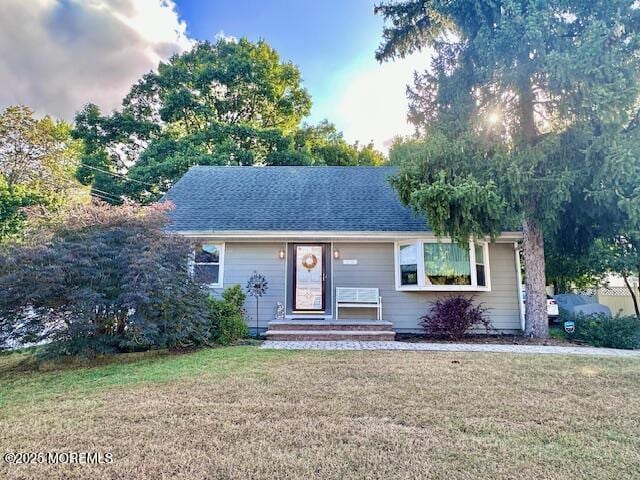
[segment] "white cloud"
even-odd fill
[[[175,53],[188,49],[192,42],[186,35],[186,24],[179,20],[173,0],[1,0],[0,8],[0,109],[12,104],[26,104],[41,114],[48,114],[71,120],[75,112],[88,102],[96,103],[105,111],[117,108],[133,83],[142,75],[155,68],[160,60],[165,60]]]
[[[429,52],[419,52],[405,58],[380,64],[371,64],[347,78],[343,86],[335,95],[331,103],[335,103],[332,109],[334,113],[330,118],[334,119],[337,126],[342,129],[347,140],[367,143],[372,140],[378,149],[387,151],[394,137],[398,135],[407,135],[413,133],[413,128],[407,121],[408,103],[406,95],[406,86],[413,83],[413,71],[422,71],[428,66],[430,59]]]
[[[217,40],[224,40],[228,42],[234,42],[234,43],[238,41],[237,37],[233,36],[234,35],[229,35],[224,32],[224,30],[220,30],[220,31],[216,33],[214,37],[216,41]]]

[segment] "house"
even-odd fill
[[[503,232],[493,244],[484,240],[462,247],[446,239],[437,240],[425,221],[401,203],[387,179],[396,171],[393,167],[231,167],[196,166],[190,169],[163,198],[175,204],[170,229],[193,240],[195,247],[193,273],[196,280],[209,286],[214,294],[234,284],[245,285],[255,270],[266,277],[269,287],[260,304],[258,328],[270,338],[295,339],[356,338],[361,339],[392,338],[395,332],[420,332],[419,318],[435,298],[456,293],[474,296],[489,309],[493,327],[504,332],[521,331],[523,324],[520,299],[520,272],[517,243],[522,237],[521,232]],[[247,303],[251,328],[256,328],[253,304]],[[278,302],[284,306],[284,319],[274,321]]]

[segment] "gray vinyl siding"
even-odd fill
[[[333,248],[340,251],[340,259],[332,259],[332,280],[329,284],[335,292],[335,287],[379,287],[383,303],[383,319],[394,322],[394,329],[399,332],[420,331],[419,318],[426,311],[428,304],[439,296],[448,296],[457,293],[449,292],[404,292],[395,290],[394,244],[390,242],[364,243],[333,243]],[[277,257],[280,249],[288,250],[284,242],[227,242],[225,246],[223,281],[224,289],[239,283],[244,288],[249,277],[256,271],[266,276],[269,286],[266,295],[260,299],[259,328],[264,332],[269,321],[273,320],[277,302],[286,303],[286,261]],[[493,327],[502,331],[520,330],[520,322],[514,250],[510,242],[489,245],[489,257],[492,292],[467,292],[490,309],[489,314]],[[375,318],[376,309],[352,308],[340,309],[340,319]],[[246,306],[248,323],[251,330],[255,328],[255,298],[247,298]],[[343,265],[344,259],[354,259],[358,261],[357,265]],[[215,295],[219,294],[221,289],[215,289]]]
[[[395,330],[399,332],[419,331],[418,319],[427,309],[428,304],[439,296],[455,295],[455,292],[417,292],[395,291],[394,243],[337,243],[333,245],[340,250],[340,259],[333,262],[334,287],[362,287],[379,288],[383,303],[383,319],[393,322]],[[493,244],[489,246],[489,257],[492,292],[482,292],[464,293],[474,297],[486,307],[490,309],[489,314],[493,327],[502,331],[520,330],[520,318],[518,302],[517,281],[513,244]],[[340,308],[340,319],[374,318],[375,310],[355,308]],[[357,265],[343,265],[343,259],[357,259]]]
[[[265,295],[259,299],[259,327],[261,331],[265,330],[269,321],[274,319],[277,302],[285,303],[285,260],[278,258],[278,252],[286,247],[284,242],[268,243],[241,243],[225,242],[225,251],[223,281],[223,288],[227,288],[237,284],[241,285],[244,291],[248,280],[254,271],[264,275],[268,283],[268,288]],[[256,305],[256,298],[248,296],[245,304],[247,321],[251,331],[255,331]],[[221,289],[216,289],[214,294],[219,295]]]

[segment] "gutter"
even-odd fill
[[[315,231],[241,230],[175,230],[171,232],[190,238],[214,239],[232,239],[248,241],[263,240],[302,239],[364,240],[393,241],[401,239],[420,239],[437,240],[436,236],[431,232],[381,231]],[[496,240],[497,243],[508,243],[520,241],[523,236],[522,232],[502,232]]]

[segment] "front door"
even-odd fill
[[[297,312],[322,313],[325,311],[325,299],[326,275],[325,266],[326,244],[295,244],[293,250],[293,310]]]

